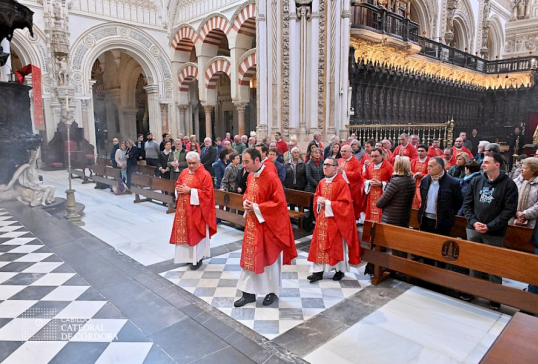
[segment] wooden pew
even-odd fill
[[[133,173],[131,177],[131,192],[135,194],[134,203],[149,202],[153,202],[158,201],[167,204],[168,208],[166,213],[171,213],[175,212],[175,182],[165,179],[163,179],[145,174]],[[140,195],[146,197],[141,200]],[[163,191],[169,193],[167,194],[163,193]]]
[[[155,171],[156,173],[157,167],[153,166],[144,165],[138,164],[137,167],[136,172],[140,174],[143,174],[152,176],[156,176]]]
[[[99,157],[96,158],[96,162],[95,164],[107,166],[112,166],[112,165],[111,161],[107,158]]]
[[[215,204],[221,206],[236,210],[241,213],[236,213],[229,211],[222,210],[218,208],[216,210],[216,214],[219,219],[230,222],[237,225],[244,227],[245,225],[245,220],[243,217],[244,208],[243,207],[243,195],[234,193],[217,190],[215,190]]]
[[[119,195],[125,194],[128,192],[121,192],[118,187],[119,185],[118,181],[121,179],[121,173],[120,169],[116,169],[105,165],[93,164],[91,168],[93,172],[92,180],[97,183],[101,183],[110,187],[114,187],[114,194]]]
[[[504,241],[504,247],[507,248],[532,253],[536,250],[531,242],[531,238],[533,229],[516,226],[509,226]],[[466,239],[466,232],[467,220],[462,216],[456,216],[456,222],[451,232],[451,236]],[[412,210],[410,226],[415,229],[419,229],[418,214],[418,210]]]
[[[530,254],[509,249],[496,247],[400,227],[367,221],[363,227],[371,237],[371,243],[375,247],[363,250],[363,260],[374,264],[374,273],[373,284],[378,284],[388,277],[388,272],[384,272],[382,268],[403,273],[422,280],[497,302],[533,313],[538,315],[538,295],[510,287],[490,282],[397,256],[381,251],[381,247],[405,252],[410,254],[448,263],[478,271],[493,274],[522,282],[538,285],[538,276],[535,271],[538,264],[538,255]]]
[[[305,209],[310,209],[312,202],[314,194],[309,192],[302,191],[289,189],[284,189],[286,198],[288,204],[297,206],[299,211],[289,210],[290,218],[298,220],[298,225],[299,229],[303,229],[303,220],[306,216]]]
[[[497,338],[486,354],[480,362],[482,364],[515,363],[536,363],[538,359],[538,318],[518,312],[517,312],[510,321]]]
[[[94,181],[90,179],[93,173],[89,165],[85,162],[84,162],[77,160],[72,160],[71,163],[71,172],[72,178],[81,178],[82,180],[82,184],[93,183],[94,183]],[[85,170],[89,170],[90,176],[88,177]],[[77,177],[73,177],[73,175],[75,176]]]

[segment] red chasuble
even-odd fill
[[[420,208],[421,202],[420,189],[420,185],[422,178],[427,175],[427,169],[429,158],[426,158],[425,162],[421,162],[417,159],[412,161],[411,166],[413,175],[419,172],[424,176],[420,178],[415,178],[416,184],[416,189],[415,194],[412,205],[412,208],[417,210]]]
[[[427,156],[428,158],[432,158],[438,156],[442,156],[443,154],[443,150],[440,148],[435,148],[431,146],[428,149]]]
[[[350,190],[347,183],[340,174],[336,174],[331,183],[327,183],[326,179],[322,179],[319,183],[315,193],[313,203],[316,220],[316,224],[311,243],[308,260],[315,263],[326,264],[333,266],[344,259],[342,244],[342,238],[346,243],[348,247],[349,264],[360,264],[360,248],[355,220],[353,214],[353,201]],[[323,197],[331,201],[331,206],[334,217],[325,217],[325,204],[321,204],[319,213],[317,210],[317,202],[319,197]]]
[[[386,160],[389,161],[391,160],[393,153],[390,149],[387,149],[383,148],[383,150],[386,155]]]
[[[470,150],[465,147],[462,147],[462,148],[458,150],[455,146],[452,147],[453,151],[453,158],[456,159],[459,154],[463,152],[467,153],[471,159],[474,157]]]
[[[278,173],[275,165],[274,164],[271,159],[267,158],[262,162],[265,167],[267,167],[264,169],[274,172],[278,177]],[[248,181],[247,182],[248,184]]]
[[[415,150],[417,149],[410,144],[412,143],[408,143],[408,144],[404,149],[404,156],[408,157],[410,160],[417,159],[418,157],[418,152]],[[400,150],[400,149],[404,148],[400,144],[394,151],[390,161],[391,164],[394,165],[396,157],[397,156],[399,156]]]
[[[339,167],[345,171],[348,180],[351,193],[353,200],[354,213],[355,219],[359,219],[362,208],[363,194],[362,163],[357,160],[353,155],[347,161],[342,158],[338,160]]]
[[[255,177],[253,172],[248,175],[247,188],[242,200],[248,200],[257,204],[265,221],[261,224],[253,211],[247,211],[240,264],[243,269],[252,271],[257,274],[263,273],[265,267],[274,264],[279,255],[283,252],[283,264],[290,264],[293,259],[297,257],[297,253],[286,200],[282,185],[276,173],[271,173],[269,169],[265,167],[259,177]]]
[[[366,199],[365,220],[368,220],[377,222],[381,222],[382,210],[383,209],[377,208],[376,203],[383,194],[383,186],[371,186],[370,191]],[[393,172],[393,166],[389,163],[383,160],[381,168],[377,169],[374,169],[374,164],[372,163],[368,166],[364,174],[364,181],[369,180],[376,179],[382,182],[387,182],[391,179]]]
[[[217,230],[216,223],[216,214],[214,196],[213,180],[209,172],[205,168],[202,164],[194,174],[189,173],[188,168],[182,171],[175,185],[177,186],[185,184],[187,186],[198,190],[199,205],[190,205],[191,194],[178,194],[176,202],[177,206],[170,240],[170,244],[187,244],[190,246],[196,246],[202,239],[206,237],[206,223],[209,227],[209,233],[210,237],[215,234]]]

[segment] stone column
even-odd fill
[[[11,72],[11,55],[4,66],[0,68],[0,81],[4,81],[7,82],[8,80],[8,76]],[[6,39],[4,39],[0,44],[3,48],[3,52],[6,53],[10,53],[10,42]]]
[[[235,105],[238,112],[238,135],[243,136],[241,135],[246,135],[245,128],[246,130],[245,116],[245,112],[246,108],[248,105],[248,103],[242,102],[234,102],[234,106]]]
[[[147,93],[148,100],[149,116],[149,127],[150,131],[159,142],[162,137],[162,122],[161,111],[158,100],[158,85],[149,85],[144,87]]]
[[[162,132],[164,133],[166,132],[171,133],[169,122],[169,105],[164,103],[162,103],[161,105],[160,103],[161,116],[161,120],[162,120],[161,124],[162,128]],[[176,137],[175,135],[174,138]]]
[[[186,114],[185,114],[188,107],[188,105],[178,105],[179,117],[179,133],[181,133],[185,135],[188,135],[188,133],[186,125]]]
[[[212,138],[212,123],[211,114],[214,106],[212,105],[203,105],[205,114],[206,136],[200,136],[200,140],[202,140],[206,137]]]
[[[122,110],[122,116],[120,119],[120,129],[121,135],[129,138],[135,142],[137,134],[136,123],[136,116],[138,112],[138,108],[127,108]]]

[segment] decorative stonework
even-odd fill
[[[326,29],[326,22],[325,1],[320,1],[319,6],[319,30],[318,53],[318,127],[325,135],[325,70],[326,56],[325,51]]]
[[[290,40],[290,22],[295,20],[290,19],[289,6],[289,0],[282,0],[282,7],[283,16],[282,21],[282,108],[282,128],[286,137],[289,137],[288,133],[289,125],[289,96],[290,74],[289,70],[290,64],[290,52],[289,48]],[[274,40],[273,55],[274,59],[273,64],[276,65],[276,41]],[[274,19],[272,27],[276,26]],[[275,75],[275,69],[273,69],[273,78]],[[274,39],[276,35],[274,34]]]

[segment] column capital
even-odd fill
[[[247,102],[233,102],[236,107],[236,109],[240,112],[244,112],[246,108],[247,108],[249,103]]]
[[[148,85],[143,87],[149,95],[150,94],[157,94],[159,90],[159,89],[158,85],[154,85]]]
[[[178,109],[180,113],[184,113],[187,109],[190,106],[188,105],[178,105]]]
[[[202,105],[204,109],[204,112],[207,113],[211,113],[214,107],[214,105]]]

